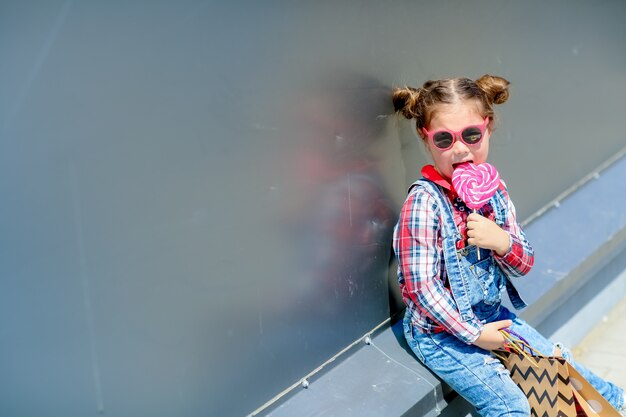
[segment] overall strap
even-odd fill
[[[496,192],[490,201],[495,215],[495,222],[501,227],[503,227],[506,221],[507,209],[507,202],[503,192],[504,186],[501,184],[500,188]]]
[[[454,221],[452,207],[448,200],[448,198],[443,194],[438,186],[432,182],[426,179],[420,179],[413,183],[411,189],[417,186],[420,186],[428,191],[428,194],[434,198],[441,211],[443,222],[442,226],[443,230],[442,237],[454,236],[457,241],[462,237],[458,230]]]
[[[461,240],[462,237],[457,228],[454,219],[452,206],[448,199],[442,192],[439,187],[429,180],[424,179],[420,179],[413,184],[413,186],[421,186],[434,198],[441,211],[442,219],[441,232],[442,230],[442,247],[447,275],[451,291],[459,312],[463,321],[467,321],[476,317],[471,307],[470,298],[466,286],[465,269],[461,266],[461,262],[456,247],[457,242]]]
[[[501,227],[503,227],[506,221],[508,206],[504,193],[505,187],[501,183],[501,186],[491,200],[491,203],[495,213],[495,222]],[[507,293],[512,304],[517,310],[527,307],[527,303],[522,298],[513,283],[506,274],[502,273],[505,276]]]

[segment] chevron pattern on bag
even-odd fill
[[[535,365],[522,355],[512,353],[508,353],[504,362],[505,367],[509,370],[512,380],[517,384],[527,397],[531,408],[531,417],[571,417],[576,416],[576,402],[572,390],[565,360],[561,358],[549,357],[534,357]]]
[[[533,399],[533,400],[540,404],[545,400],[551,407],[555,407],[558,402],[561,401],[569,405],[575,405],[575,400],[573,395],[569,398],[561,392],[558,392],[557,397],[551,397],[549,392],[540,388],[538,392],[533,385],[529,390],[524,392],[529,400]]]
[[[569,415],[562,411],[558,411],[558,413],[554,415],[554,411],[551,411],[551,413],[545,412],[544,414],[540,415],[533,413],[530,414],[534,417],[576,417],[576,415],[572,416],[573,415]]]
[[[562,411],[558,411],[558,414],[551,413],[545,412],[544,414],[540,415],[539,415],[532,413],[530,414],[534,417],[573,417],[572,415],[568,415],[568,414]]]
[[[556,383],[559,377],[558,373],[551,372],[551,369],[528,367],[527,365],[523,367],[518,366],[517,364],[513,364],[509,370],[512,377],[516,374],[520,374],[518,376],[524,380],[528,380],[531,376],[537,383],[543,383],[545,378],[546,380],[545,382],[550,384],[550,386],[554,386]],[[565,383],[569,383],[569,377],[566,377]]]

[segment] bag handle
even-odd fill
[[[520,354],[530,361],[535,367],[539,367],[538,361],[531,359],[535,356],[539,356],[542,354],[532,347],[522,336],[515,332],[511,330],[507,329],[500,329],[499,331],[505,339],[505,346],[515,353]]]
[[[522,350],[526,349],[531,356],[535,356],[538,352],[533,348],[530,345],[527,340],[517,333],[512,330],[508,329],[501,329],[501,332],[507,341],[514,345],[514,349],[518,350]]]

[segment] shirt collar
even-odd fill
[[[433,165],[425,165],[421,171],[422,176],[427,179],[436,184],[441,186],[449,191],[453,191],[452,185],[450,181],[441,176],[439,172],[435,168]]]

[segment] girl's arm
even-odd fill
[[[507,217],[503,229],[509,234],[510,242],[510,248],[505,254],[501,255],[494,253],[494,258],[506,274],[511,277],[517,277],[525,275],[530,271],[534,263],[534,251],[517,221],[515,207],[507,192],[505,192],[507,203]]]
[[[415,309],[446,329],[450,333],[469,344],[474,342],[479,336],[482,330],[482,324],[476,319],[464,322],[461,318],[450,290],[446,288],[440,273],[442,252],[438,245],[440,231],[439,212],[435,199],[423,189],[418,187],[416,191],[409,196],[402,209],[394,235],[394,248],[399,263],[400,283],[403,297],[409,309]]]

